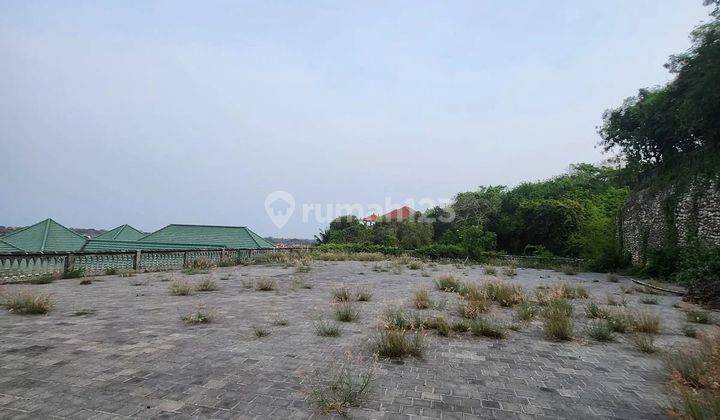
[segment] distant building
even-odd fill
[[[401,221],[413,218],[417,212],[417,211],[408,206],[403,206],[403,207],[393,210],[381,216],[374,213],[370,215],[363,218],[362,221],[366,223],[371,225],[375,223],[379,219],[390,221]]]

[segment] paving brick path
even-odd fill
[[[445,316],[453,317],[457,296],[431,289],[434,275],[452,271],[467,281],[485,279],[481,267],[459,268],[452,266],[425,267],[428,278],[418,270],[404,269],[401,274],[372,271],[373,262],[314,262],[311,272],[299,275],[293,268],[270,266],[219,268],[206,275],[187,276],[180,273],[146,273],[127,278],[105,275],[90,285],[79,285],[79,280],[61,280],[49,285],[5,286],[10,289],[27,287],[51,294],[56,304],[49,316],[19,316],[0,310],[0,418],[184,418],[299,418],[322,417],[310,399],[305,378],[316,370],[322,371],[349,350],[360,356],[369,355],[368,342],[379,316],[388,303],[407,305],[413,290],[425,284],[436,301],[447,301]],[[348,413],[355,418],[529,418],[663,418],[668,401],[665,373],[660,358],[635,352],[625,336],[605,345],[583,338],[585,302],[575,301],[575,332],[581,337],[570,343],[551,343],[542,338],[540,322],[533,322],[503,341],[458,334],[447,338],[428,333],[428,350],[424,360],[381,361],[377,382],[368,400]],[[372,301],[360,304],[360,321],[343,325],[342,337],[326,339],[315,334],[312,321],[319,316],[330,317],[333,286],[364,285],[373,292]],[[520,270],[514,280],[530,291],[538,285],[569,279],[583,284],[595,299],[604,301],[607,293],[621,295],[619,285],[629,285],[627,278],[612,284],[599,274],[566,275],[544,270]],[[657,344],[665,349],[689,340],[681,335],[684,314],[671,306],[679,298],[660,295],[658,305],[640,305],[638,294],[626,295],[628,306],[660,313],[664,328]],[[168,277],[198,281],[208,275],[218,283],[220,290],[184,296],[170,296]],[[215,323],[189,327],[179,319],[200,304],[215,313]],[[250,280],[268,275],[279,283],[279,290],[264,293],[247,287]],[[494,307],[491,315],[511,323],[512,311]],[[272,334],[259,340],[253,333],[253,326],[266,326]],[[276,316],[288,318],[288,326],[270,325]],[[303,278],[313,289],[299,288],[296,279]],[[74,316],[79,309],[94,309],[94,314]]]

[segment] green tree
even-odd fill
[[[687,52],[671,56],[665,67],[676,77],[664,86],[648,89],[640,89],[638,95],[627,98],[620,107],[606,111],[603,117],[604,122],[599,132],[602,138],[600,143],[605,150],[620,149],[631,167],[638,170],[679,159],[683,155],[702,149],[715,153],[720,145],[720,19],[720,1],[712,0],[704,3],[714,7],[712,14],[716,18],[711,22],[698,27],[691,33],[692,45]]]

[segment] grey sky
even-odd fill
[[[246,224],[262,235],[311,237],[322,224],[302,222],[298,211],[283,229],[276,229],[265,212],[264,198],[275,189],[291,192],[299,203],[381,203],[389,196],[397,203],[410,198],[448,198],[482,184],[512,184],[554,176],[576,161],[599,162],[603,157],[595,146],[603,109],[617,105],[639,87],[662,83],[670,77],[662,67],[668,55],[688,48],[688,32],[708,15],[700,0],[606,0],[602,1],[334,2],[182,2],[178,1],[58,2],[3,1],[0,7],[0,173],[0,225],[26,225],[49,216],[68,226],[106,228],[125,223],[150,231],[169,223]]]

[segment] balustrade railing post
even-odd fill
[[[63,270],[65,271],[63,272],[68,272],[74,270],[74,255],[69,253],[68,253],[65,258]]]
[[[139,250],[137,250],[133,257],[133,270],[135,270],[135,271],[139,270],[141,262],[141,251]]]

